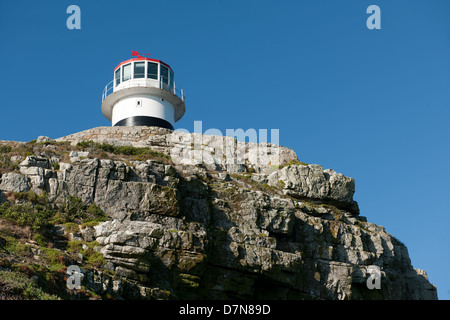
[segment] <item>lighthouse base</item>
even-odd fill
[[[174,128],[172,124],[167,121],[163,119],[149,116],[135,116],[127,118],[121,120],[117,122],[114,126],[153,126],[165,128],[169,129],[174,130]]]

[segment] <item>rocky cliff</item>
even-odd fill
[[[145,127],[99,127],[54,140],[43,137],[29,143],[0,141],[0,270],[0,292],[5,297],[23,297],[20,285],[4,280],[12,275],[28,285],[37,298],[200,299],[437,299],[436,288],[430,284],[424,271],[412,268],[406,247],[382,227],[369,222],[361,215],[353,196],[355,189],[355,180],[318,165],[301,163],[291,149],[269,144],[242,143],[231,137],[199,135]],[[65,286],[65,271],[70,264],[80,265],[84,275],[81,290],[68,290]],[[380,289],[368,289],[366,282],[370,274],[370,266],[378,266],[381,273]]]

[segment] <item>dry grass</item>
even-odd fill
[[[4,219],[0,218],[0,234],[8,235],[13,237],[17,239],[22,242],[28,241],[32,238],[32,234],[31,227],[29,226],[20,226]]]

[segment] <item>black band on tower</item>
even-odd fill
[[[167,121],[160,118],[153,117],[147,116],[134,116],[132,117],[126,118],[121,120],[117,122],[114,126],[155,126],[169,129],[174,130],[174,127]]]

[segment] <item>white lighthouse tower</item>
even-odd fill
[[[103,91],[101,108],[105,117],[112,122],[112,126],[157,126],[174,130],[174,123],[182,118],[185,112],[185,98],[183,89],[179,88],[174,81],[174,73],[171,67],[162,61],[144,57],[133,51],[132,55],[134,58],[121,62],[114,70],[114,74],[113,81],[107,84]]]

